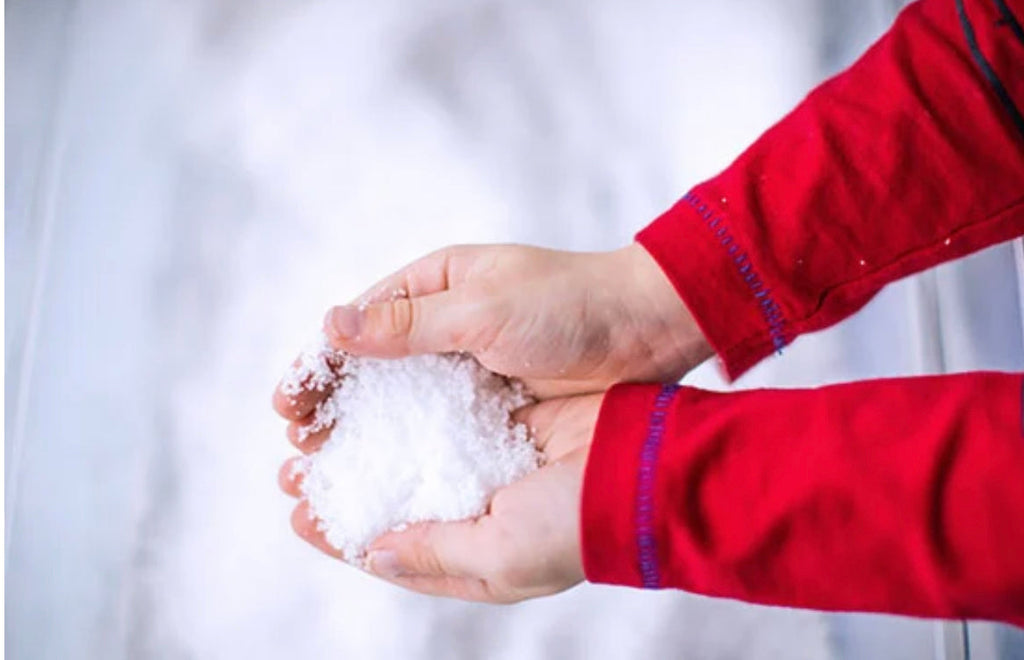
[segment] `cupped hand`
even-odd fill
[[[508,602],[566,589],[582,579],[578,533],[580,486],[601,396],[592,395],[619,381],[675,381],[713,353],[695,323],[657,263],[637,244],[608,253],[570,253],[523,246],[462,246],[446,248],[420,259],[380,282],[353,304],[331,309],[325,318],[324,331],[335,349],[358,355],[393,358],[422,353],[468,351],[490,370],[521,379],[541,403],[520,413],[535,430],[548,463],[538,471],[496,493],[486,515],[472,522],[422,525],[378,540],[369,559],[369,569],[392,582],[423,592],[496,602]],[[289,420],[288,437],[305,454],[318,450],[332,429],[315,424],[315,409],[330,393],[330,386],[317,388],[305,380],[297,391],[275,391],[274,407]],[[339,556],[316,531],[304,502],[292,514],[296,532],[325,552]],[[280,476],[284,490],[298,496],[297,478],[287,463]]]
[[[417,524],[404,531],[385,534],[371,545],[364,568],[389,582],[421,593],[495,603],[509,603],[566,590],[583,580],[579,534],[579,515],[583,473],[601,401],[600,394],[550,400],[521,409],[515,416],[534,431],[535,441],[544,458],[544,465],[524,478],[496,492],[485,515],[471,521]],[[292,514],[292,525],[298,535],[322,551],[334,557],[340,556],[317,530],[306,503],[301,501]],[[280,484],[286,492],[299,498],[301,473],[292,469],[294,460],[285,463],[280,472]]]
[[[325,318],[324,331],[335,348],[359,355],[395,358],[420,353],[469,352],[491,371],[522,379],[533,393],[541,398],[599,392],[618,381],[675,381],[713,353],[695,322],[655,260],[637,243],[625,248],[605,253],[573,253],[516,245],[448,247],[419,259],[371,288],[355,304],[332,308]]]

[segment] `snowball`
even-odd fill
[[[448,521],[472,518],[484,513],[494,491],[524,476],[538,466],[540,456],[530,441],[527,427],[512,422],[510,412],[530,401],[521,383],[510,381],[485,369],[473,357],[459,354],[429,355],[390,360],[332,354],[321,344],[310,348],[285,380],[298,386],[334,387],[332,394],[317,406],[309,432],[333,426],[326,444],[298,465],[304,476],[301,489],[328,542],[350,562],[360,561],[370,543],[382,533],[421,521]]]

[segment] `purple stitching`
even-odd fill
[[[666,384],[662,388],[655,400],[650,416],[647,434],[641,452],[638,479],[636,507],[636,534],[642,584],[643,588],[654,589],[659,588],[661,584],[654,527],[654,506],[653,497],[655,473],[658,452],[665,429],[665,420],[669,406],[680,385]]]
[[[699,195],[691,191],[682,198],[704,219],[707,226],[723,247],[728,247],[727,255],[732,257],[740,275],[745,282],[761,308],[762,315],[768,327],[770,337],[777,354],[782,355],[782,349],[787,345],[784,327],[787,322],[782,311],[771,295],[770,289],[764,288],[764,284],[754,270],[751,261],[745,252],[740,251],[739,244],[729,230],[724,216],[714,217],[714,213],[701,199]]]

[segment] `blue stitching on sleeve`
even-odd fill
[[[647,435],[642,446],[638,474],[635,524],[639,563],[643,589],[656,589],[661,587],[661,577],[658,559],[654,520],[654,496],[655,474],[658,454],[665,431],[665,422],[669,407],[680,386],[676,384],[667,384],[662,386],[649,417]]]
[[[728,246],[727,255],[731,256],[739,252],[733,260],[736,265],[739,274],[747,284],[750,291],[760,306],[763,318],[768,328],[770,340],[777,354],[782,354],[782,350],[789,342],[786,336],[786,320],[783,312],[771,295],[771,290],[765,287],[746,252],[741,251],[740,244],[732,233],[724,216],[720,215],[716,216],[697,194],[690,190],[682,199],[704,217],[707,226],[723,247]]]

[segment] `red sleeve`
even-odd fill
[[[982,373],[962,375],[874,381],[807,390],[763,390],[722,394],[671,385],[617,385],[605,397],[584,480],[581,530],[585,574],[590,581],[654,588],[668,587],[761,603],[830,610],[874,611],[933,617],[986,618],[1024,626],[1024,438],[1021,375]]]
[[[1012,12],[1024,20],[1024,0],[922,0],[905,9],[891,30],[850,69],[821,86],[720,175],[700,185],[636,236],[668,275],[733,378],[798,335],[834,324],[859,309],[884,285],[909,274],[1024,233],[1024,122],[1018,109],[1024,106],[1024,33]]]

